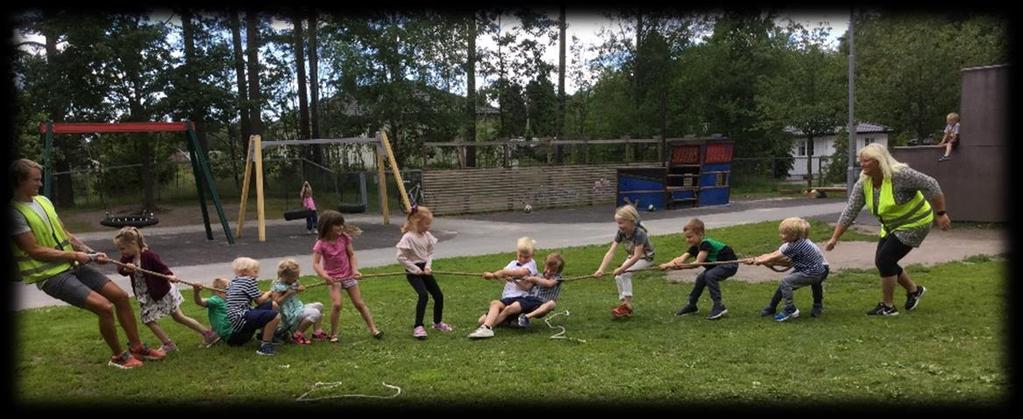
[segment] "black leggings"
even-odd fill
[[[913,248],[904,244],[895,237],[894,234],[890,233],[879,240],[875,255],[875,263],[879,271],[881,277],[897,276],[903,272],[903,268],[896,263],[906,256]]]
[[[407,273],[406,277],[408,281],[418,295],[418,299],[416,307],[416,314],[414,327],[423,326],[423,320],[428,299],[428,294],[433,296],[434,302],[433,318],[435,323],[440,323],[442,319],[443,307],[443,295],[433,275],[415,275]],[[421,269],[425,268],[425,263],[418,263],[417,266]]]

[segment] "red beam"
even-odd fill
[[[187,130],[187,122],[125,122],[123,123],[53,123],[53,130],[54,134],[76,134],[99,133],[136,133],[159,132],[182,132]],[[40,123],[39,128],[41,134],[47,133],[47,127],[46,123]]]

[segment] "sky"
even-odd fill
[[[590,48],[602,42],[598,35],[602,27],[618,30],[616,23],[594,11],[575,12],[566,9],[567,37],[570,44],[575,36],[583,46],[583,57],[588,60],[595,58],[597,54]],[[839,37],[843,36],[848,27],[849,12],[836,9],[816,11],[798,10],[782,10],[776,20],[779,25],[784,25],[790,19],[808,28],[831,27],[828,39],[828,47],[837,48]],[[559,49],[557,44],[547,48],[544,58],[547,62],[557,66]],[[502,31],[508,31],[520,23],[514,16],[503,16],[501,20]],[[482,36],[477,41],[477,48],[496,49],[496,45],[490,36]],[[572,94],[578,89],[571,77],[566,77],[566,94]],[[43,42],[42,36],[33,35],[24,40]],[[274,22],[277,29],[290,26],[290,22]],[[163,22],[168,17],[164,14],[158,13],[153,18]],[[571,61],[571,43],[566,49],[567,59]],[[456,93],[464,94],[465,85],[458,86]],[[556,10],[551,10],[550,18],[557,19],[558,15]],[[477,85],[481,85],[481,81],[485,80],[482,75],[477,75]],[[175,16],[171,24],[180,25]],[[175,42],[179,35],[173,32],[172,37]]]

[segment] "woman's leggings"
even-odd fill
[[[913,248],[904,244],[895,237],[894,234],[890,233],[879,240],[875,255],[875,263],[879,271],[881,277],[897,276],[903,272],[903,268],[896,263],[906,256]]]
[[[407,273],[406,277],[408,281],[418,295],[418,299],[416,307],[416,315],[413,327],[423,326],[423,320],[428,299],[428,293],[433,296],[434,302],[433,319],[435,324],[442,322],[443,304],[443,295],[433,275],[415,275]],[[417,266],[421,269],[425,268],[425,263],[418,263]]]

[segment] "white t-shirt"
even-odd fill
[[[439,240],[428,231],[423,234],[421,234],[410,231],[405,233],[395,247],[398,249],[397,255],[398,260],[404,264],[409,272],[417,272],[418,268],[414,264],[422,263],[426,263],[426,267],[430,267],[432,261],[434,246]]]
[[[12,236],[16,236],[31,231],[28,222],[22,213],[14,207],[12,202],[10,207],[10,211],[12,222]],[[34,200],[30,203],[25,203],[37,213],[43,220],[52,225],[52,220],[49,220],[48,216],[42,206]],[[40,198],[49,201],[44,195]]]
[[[528,290],[524,290],[518,287],[515,281],[507,281],[502,293],[501,299],[525,296],[528,294]],[[515,269],[524,267],[529,270],[529,274],[534,276],[538,274],[537,267],[535,260],[532,259],[525,264],[521,264],[516,260],[512,260],[509,264],[504,267],[504,269]]]

